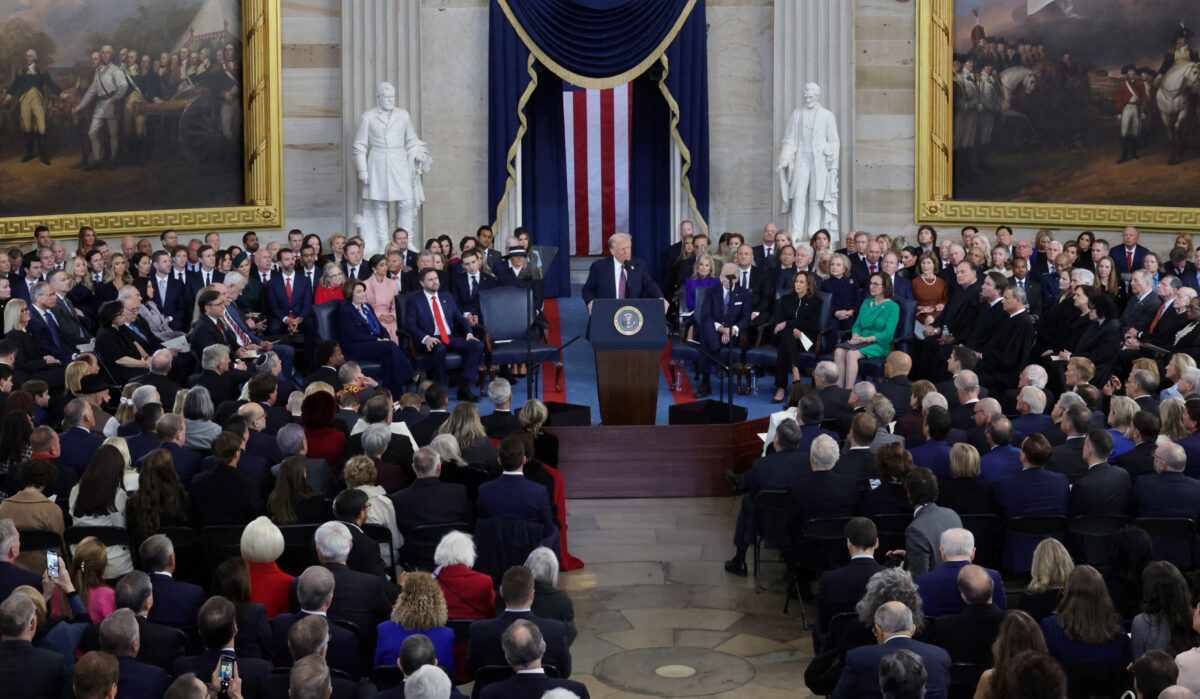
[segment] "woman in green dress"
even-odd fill
[[[859,357],[875,358],[884,356],[889,352],[899,319],[899,305],[890,298],[893,291],[891,279],[887,276],[878,273],[871,276],[868,289],[870,297],[863,302],[852,330],[852,335],[847,344],[854,345],[856,350],[841,346],[836,348],[834,358],[844,388],[851,388],[857,380]]]

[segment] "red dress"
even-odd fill
[[[462,563],[443,567],[437,573],[437,580],[442,589],[446,601],[448,618],[453,619],[483,619],[492,618],[495,614],[495,592],[492,579],[487,574],[475,571]]]
[[[267,618],[273,618],[280,614],[290,612],[289,593],[289,587],[293,577],[280,570],[275,562],[261,563],[246,561],[250,573],[251,601],[257,604],[263,604],[266,608]]]
[[[314,305],[318,305],[333,299],[345,299],[341,287],[326,287],[322,285],[316,288],[314,300]]]
[[[331,427],[314,430],[304,428],[308,446],[307,457],[311,459],[324,459],[330,468],[336,470],[340,469],[345,458],[346,435],[337,429]]]

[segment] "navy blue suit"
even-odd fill
[[[1069,482],[1065,475],[1042,468],[1029,468],[996,483],[995,494],[996,502],[1002,518],[1007,519],[1018,516],[1066,516],[1068,512],[1069,496]],[[1039,542],[1039,538],[1018,534],[1005,534],[1004,569],[1024,572],[1030,569],[1034,550]]]
[[[543,540],[553,539],[557,533],[557,526],[553,519],[548,492],[545,487],[526,478],[523,474],[513,475],[506,473],[495,479],[479,486],[476,506],[478,519],[497,517],[541,523]]]
[[[892,298],[902,298],[916,301],[915,300],[910,281],[899,274],[892,276],[893,286],[893,291]],[[864,286],[864,299],[870,294]]]
[[[910,450],[915,465],[929,468],[939,478],[951,478],[949,455],[952,446],[944,441],[930,440]]]
[[[1134,246],[1133,255],[1133,266],[1129,268],[1127,256],[1128,251],[1123,244],[1111,249],[1109,256],[1113,259],[1114,267],[1118,274],[1128,274],[1142,268],[1143,262],[1145,257],[1150,251],[1139,244]]]
[[[737,549],[744,550],[754,543],[756,536],[753,507],[753,498],[760,490],[785,490],[794,485],[800,485],[811,472],[806,453],[791,450],[774,452],[754,461],[750,468],[742,474],[743,483],[747,491],[747,495],[743,497],[736,522],[734,544]]]
[[[69,363],[75,348],[64,335],[63,329],[57,325],[52,331],[43,318],[42,313],[38,308],[31,306],[28,325],[26,329],[37,344],[40,349],[54,356],[65,365]]]
[[[70,467],[80,475],[85,471],[90,462],[92,454],[103,444],[103,440],[93,435],[87,430],[81,427],[73,427],[59,434],[61,448],[60,465]]]
[[[186,273],[185,290],[185,304],[191,305],[200,292],[205,287],[203,271],[190,271]],[[212,283],[221,283],[224,279],[224,274],[215,268],[208,273]]]
[[[960,613],[967,607],[959,591],[957,579],[960,571],[971,561],[945,561],[942,566],[917,577],[916,582],[926,615],[936,617]],[[985,568],[993,581],[993,592],[992,603],[1000,609],[1007,609],[1007,598],[1000,573],[996,570]]]
[[[590,265],[588,276],[582,290],[582,298],[585,303],[590,303],[597,298],[617,298],[616,279],[616,270],[612,255],[606,255]],[[631,258],[628,263],[626,274],[627,280],[625,298],[662,298],[663,294],[659,286],[649,275],[648,267],[644,261],[637,258]]]
[[[541,673],[528,673],[517,675],[507,680],[487,686],[480,695],[481,699],[540,699],[547,691],[557,688],[562,688],[566,689],[582,699],[588,699],[590,695],[585,685],[579,682],[566,679],[556,679]]]
[[[18,586],[27,585],[37,589],[41,579],[37,574],[23,570],[8,562],[0,562],[0,594],[5,600]]]
[[[293,274],[291,301],[289,301],[285,285],[284,275],[280,273],[273,276],[268,283],[267,288],[268,306],[270,310],[269,332],[273,334],[284,334],[285,328],[282,320],[290,316],[303,319],[308,317],[311,312],[314,292],[305,276],[297,272]]]
[[[1161,473],[1149,474],[1136,480],[1133,492],[1138,517],[1177,517],[1193,519],[1200,519],[1200,481],[1176,472],[1165,471]]]
[[[463,378],[472,383],[478,379],[478,368],[483,352],[483,344],[477,340],[467,340],[465,336],[473,331],[470,325],[463,316],[451,293],[447,291],[438,291],[437,297],[446,331],[450,340],[448,344],[441,342],[430,301],[425,292],[421,291],[408,296],[405,318],[407,332],[417,346],[417,352],[431,354],[433,367],[430,377],[437,381],[445,382],[445,358],[447,350],[453,350],[464,354]],[[440,339],[432,351],[426,350],[421,341],[427,336]]]
[[[361,663],[357,640],[353,632],[346,628],[330,622],[329,627],[330,640],[326,658],[329,666],[356,678],[361,675]],[[290,666],[294,663],[288,645],[287,636],[290,629],[298,622],[311,614],[302,610],[294,614],[289,613],[281,614],[271,621],[272,637],[272,654],[280,666]]]
[[[364,303],[362,307],[374,323],[374,328],[353,304],[346,303],[337,314],[339,342],[347,359],[376,361],[381,363],[381,375],[378,380],[395,395],[402,395],[414,375],[411,363],[381,325],[370,306]]]
[[[197,613],[207,598],[203,588],[197,585],[176,580],[167,574],[150,573],[150,577],[155,602],[147,616],[149,621],[166,626],[180,629],[190,636],[194,635],[197,621]]]
[[[1011,440],[1012,444],[1019,444],[1023,441],[1025,437],[1033,433],[1042,432],[1054,425],[1053,419],[1050,415],[1044,414],[1036,414],[1030,413],[1019,417],[1012,420],[1012,424],[1013,432]]]
[[[189,486],[193,477],[197,474],[200,468],[201,456],[195,452],[172,443],[161,443],[158,448],[166,449],[171,454],[175,470],[181,483],[185,488]]]
[[[158,448],[160,443],[155,433],[151,432],[137,432],[133,435],[125,437],[127,446],[129,450],[131,463],[135,464],[151,451]]]
[[[884,644],[857,647],[846,654],[844,668],[833,695],[834,699],[869,699],[882,697],[879,685],[879,666],[884,657],[903,649],[916,653],[921,659],[927,674],[925,693],[926,699],[946,699],[949,685],[950,656],[944,649],[903,636],[889,638]]]
[[[1022,468],[1020,460],[1021,449],[1011,445],[997,445],[981,457],[981,470],[980,477],[983,481],[994,484],[1007,477],[1019,473]]]
[[[479,280],[473,295],[471,292],[469,276],[465,271],[458,271],[453,278],[453,295],[461,313],[468,313],[476,315],[480,315],[479,293],[494,288],[498,285],[497,277],[491,274],[486,274],[481,269],[478,273]]]
[[[158,281],[158,273],[153,273],[150,278],[151,284],[154,288],[154,296],[151,300],[165,317],[170,317],[169,326],[175,330],[182,330],[186,313],[186,305],[185,301],[186,291],[185,285],[173,275],[168,275],[165,295],[162,291],[162,288]]]
[[[725,356],[738,345],[738,338],[746,334],[750,321],[750,314],[754,309],[751,291],[736,285],[729,293],[729,303],[726,309],[724,302],[724,288],[714,288],[704,295],[703,307],[697,321],[701,342],[705,351],[717,357]],[[723,327],[736,328],[736,335],[731,335],[728,345],[723,346],[713,323],[718,323]],[[699,363],[702,377],[705,381],[712,366],[712,360],[702,356]]]
[[[288,393],[283,390],[285,379],[293,375],[293,371],[295,356],[295,348],[287,344],[273,344],[271,351],[278,355],[281,365],[281,373],[278,378],[280,382],[279,396],[285,401]],[[264,341],[249,328],[236,305],[232,304],[226,308],[227,318],[231,320],[233,324],[250,338],[251,343],[261,346]]]
[[[510,624],[518,619],[526,619],[536,624],[544,637],[546,650],[541,661],[547,665],[553,665],[559,672],[560,677],[567,678],[571,673],[571,658],[566,639],[565,627],[560,621],[535,616],[530,612],[506,611],[494,618],[477,621],[471,624],[466,660],[468,672],[475,673],[480,668],[487,665],[507,665],[501,645],[501,636]]]
[[[171,681],[167,671],[160,667],[140,662],[128,657],[118,657],[119,669],[119,675],[117,697],[163,697]]]

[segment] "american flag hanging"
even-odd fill
[[[564,83],[564,123],[570,243],[570,254],[575,255],[599,255],[607,253],[607,240],[615,232],[629,232],[630,139],[632,111],[632,87],[630,83],[604,90],[585,89]]]

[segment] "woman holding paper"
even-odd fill
[[[862,303],[848,342],[838,346],[835,352],[835,360],[845,388],[852,388],[857,378],[859,357],[881,358],[889,352],[899,318],[899,306],[890,298],[892,294],[892,282],[888,276],[877,273],[871,275],[868,289],[871,296]]]
[[[801,271],[796,273],[792,281],[792,292],[782,296],[776,307],[776,322],[774,328],[774,340],[778,353],[778,358],[775,375],[776,390],[773,403],[782,403],[788,385],[788,377],[790,373],[794,381],[798,381],[800,376],[795,361],[800,354],[807,353],[819,339],[820,331],[819,322],[823,301],[817,294],[817,283],[811,272]]]

